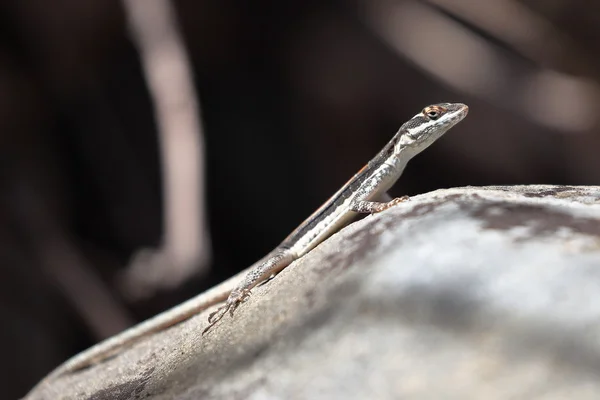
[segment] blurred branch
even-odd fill
[[[454,89],[480,97],[505,107],[542,125],[567,132],[585,131],[598,123],[597,105],[600,98],[600,89],[592,81],[548,69],[531,69],[506,54],[486,40],[432,7],[415,1],[385,0],[364,0],[365,22],[379,37],[399,54],[408,59],[424,71]],[[518,13],[522,19],[515,17],[515,30],[523,30],[521,25],[532,21],[532,15],[519,8],[508,8],[512,3],[501,1],[506,8],[496,11],[505,17]],[[522,35],[513,32],[509,38],[505,29],[500,29],[500,23],[494,22],[492,32],[504,33],[510,43],[515,43],[522,49],[528,50],[533,46],[546,45],[537,41],[525,42]],[[472,4],[468,14],[469,18],[483,23],[491,18],[484,10],[491,5],[487,3],[478,7]],[[464,10],[468,1],[464,0],[451,7],[453,11]],[[435,4],[450,4],[439,0]],[[534,27],[548,26],[534,23]],[[538,50],[537,54],[548,54]],[[536,37],[544,35],[539,31]]]
[[[155,289],[175,287],[190,276],[205,269],[210,259],[210,240],[208,234],[204,198],[203,132],[199,116],[200,110],[194,87],[190,63],[177,27],[175,12],[168,0],[124,0],[123,4],[129,21],[132,39],[139,51],[154,107],[158,127],[163,175],[164,221],[164,232],[163,247],[156,251],[144,250],[133,259],[124,277],[123,290],[126,295],[135,298],[150,295]]]

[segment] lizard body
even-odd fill
[[[223,305],[209,316],[209,323],[203,334],[213,327],[227,312],[231,314],[249,294],[251,289],[286,267],[293,261],[303,256],[328,237],[356,218],[358,214],[380,212],[407,199],[403,197],[388,201],[387,191],[399,178],[409,160],[425,149],[466,116],[469,108],[461,103],[441,103],[427,107],[404,124],[386,146],[339,190],[286,238],[283,242],[267,255],[250,267],[203,293],[122,333],[100,343],[66,361],[45,378],[43,382],[57,376],[76,371],[102,361],[147,335],[161,331],[217,304],[226,301]]]

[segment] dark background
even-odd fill
[[[597,185],[600,181],[599,77],[600,65],[600,5],[595,1],[573,0],[534,1],[272,0],[172,1],[193,72],[204,130],[206,185],[203,189],[212,253],[210,264],[175,289],[154,291],[146,297],[128,296],[118,279],[137,251],[162,244],[164,200],[157,124],[153,99],[123,3],[115,0],[5,0],[0,3],[0,318],[1,375],[4,398],[22,397],[33,384],[63,360],[108,335],[174,305],[246,267],[270,250],[377,152],[404,122],[430,103],[459,101],[471,106],[468,118],[410,164],[392,195],[411,195],[454,186],[545,183]]]

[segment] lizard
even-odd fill
[[[103,361],[142,338],[166,329],[220,303],[226,302],[208,317],[208,326],[203,330],[202,336],[228,313],[233,316],[234,312],[247,297],[255,286],[267,280],[310,251],[323,241],[362,214],[378,213],[407,200],[407,196],[391,199],[387,192],[401,176],[409,160],[424,150],[465,117],[470,109],[463,103],[440,103],[428,106],[402,125],[398,131],[382,150],[272,251],[253,265],[205,292],[122,333],[106,340],[71,358],[51,372],[42,382],[65,374],[69,374]]]

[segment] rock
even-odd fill
[[[334,399],[600,399],[600,187],[518,186],[442,190],[414,197],[410,201],[352,224],[283,271],[270,282],[255,289],[251,297],[238,310],[234,318],[224,318],[210,333],[201,337],[208,311],[172,328],[149,337],[111,359],[83,371],[46,382],[35,388],[26,399],[228,399],[237,398]]]

